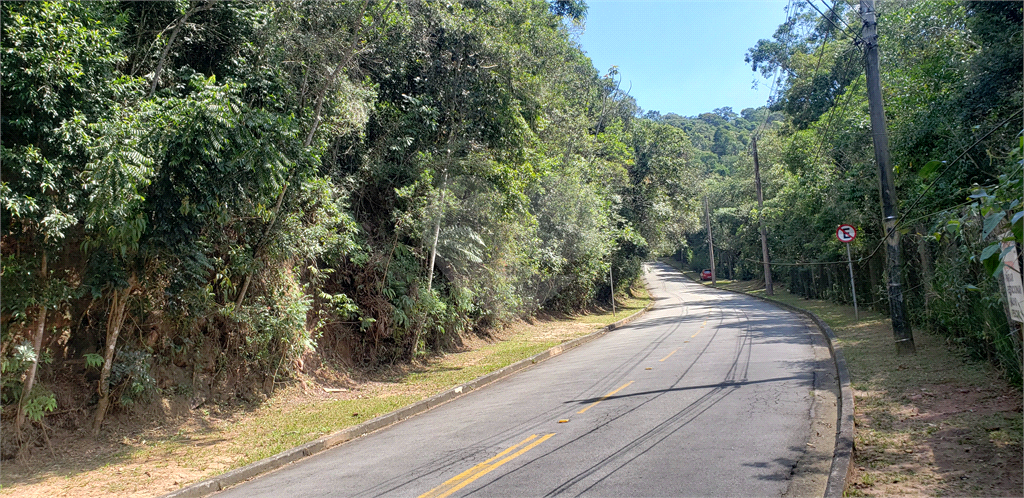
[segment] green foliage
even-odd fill
[[[109,384],[117,405],[125,409],[129,409],[137,404],[148,403],[157,391],[156,381],[151,374],[150,369],[151,355],[145,350],[129,348],[122,348],[115,355],[108,380]]]
[[[45,351],[40,355],[34,349],[31,343],[24,341],[13,348],[12,353],[0,360],[0,402],[6,405],[21,404],[27,417],[34,421],[40,421],[47,412],[53,412],[57,406],[55,395],[49,389],[37,383],[27,395],[24,392],[23,376],[38,356],[41,363],[47,364],[52,362],[53,358]]]
[[[942,333],[966,352],[997,365],[1015,384],[1021,380],[1021,338],[1008,320],[997,280],[1009,245],[1022,243],[1020,129],[1007,123],[1019,123],[1022,63],[1019,53],[1010,54],[1004,45],[1022,38],[1022,8],[1014,3],[931,1],[878,3],[882,79],[891,153],[901,205],[897,226],[900,234],[904,299],[915,326]],[[761,41],[748,52],[747,62],[764,75],[779,74],[780,82],[770,110],[741,113],[741,119],[723,109],[691,118],[664,116],[662,120],[687,131],[708,177],[701,182],[709,199],[719,275],[761,278],[758,221],[764,216],[776,279],[787,274],[791,293],[850,303],[850,278],[845,269],[845,247],[833,237],[836,225],[847,222],[858,228],[858,238],[849,245],[854,259],[854,277],[860,305],[887,311],[878,186],[859,49],[837,26],[859,27],[859,15],[840,3],[830,22],[800,3],[771,39]],[[765,208],[756,209],[749,155],[733,143],[746,141],[742,119],[755,116]],[[694,223],[685,233],[683,248],[695,270],[706,264],[706,232]]]
[[[5,404],[14,404],[21,400],[24,388],[22,376],[38,356],[31,343],[24,341],[13,348],[12,353],[0,360],[0,373],[2,373],[2,389],[0,389],[0,399]]]
[[[976,258],[985,266],[986,272],[995,277],[1000,277],[1005,267],[1003,260],[1014,247],[1019,248],[1024,244],[1022,225],[1024,214],[1021,204],[1022,199],[1017,195],[1021,190],[1021,179],[1004,174],[999,176],[999,183],[992,188],[990,193],[986,188],[977,188],[969,198],[977,202],[977,215],[983,217],[983,225],[981,231],[981,240],[996,239],[984,247]],[[1007,231],[995,237],[990,237],[998,227]]]
[[[650,253],[672,247],[697,220],[690,211],[700,191],[691,131],[641,116],[637,103],[622,90],[614,67],[603,78],[573,39],[572,27],[585,19],[585,3],[518,0],[512,2],[56,3],[3,3],[3,178],[0,188],[3,235],[3,342],[19,344],[39,310],[61,314],[61,354],[85,359],[88,369],[103,367],[93,348],[104,342],[103,306],[116,291],[132,293],[109,380],[116,404],[127,409],[156,395],[153,362],[183,365],[197,377],[242,383],[292,373],[310,350],[368,363],[402,360],[450,347],[460,334],[479,332],[544,308],[575,312],[609,300],[609,271],[621,290],[637,280]],[[721,109],[712,115],[733,127],[700,139],[714,144],[721,171],[731,171],[748,140],[753,114]],[[18,348],[6,348],[3,368],[25,370]],[[16,391],[19,374],[4,377],[4,397]]]
[[[24,400],[22,405],[26,416],[30,420],[38,422],[45,416],[47,412],[53,412],[57,407],[57,403],[54,394],[42,386],[37,384],[33,389],[31,394]]]
[[[88,353],[83,356],[87,368],[95,369],[99,369],[103,366],[104,360],[102,356],[98,354],[92,353]]]

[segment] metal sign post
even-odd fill
[[[851,289],[855,314],[855,320],[859,321],[859,315],[855,287],[851,253],[849,245],[856,237],[856,230],[853,226],[846,224],[842,224],[837,227],[836,235],[838,239],[846,245],[846,250],[848,258],[848,266],[851,282]]]

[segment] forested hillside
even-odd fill
[[[897,224],[901,239],[902,286],[910,320],[920,334],[926,330],[940,333],[975,357],[994,362],[1015,384],[1021,381],[1021,327],[1009,321],[998,262],[1002,237],[1021,245],[1022,141],[1024,94],[1022,59],[1022,5],[1018,2],[928,1],[878,2],[882,85],[899,205]],[[831,9],[821,12],[807,3],[797,3],[771,39],[762,40],[746,54],[751,67],[772,80],[776,91],[767,109],[745,109],[738,115],[728,107],[690,118],[670,114],[652,117],[686,131],[696,150],[709,199],[717,269],[720,278],[764,279],[750,140],[756,135],[766,204],[763,210],[775,281],[804,296],[850,303],[852,298],[844,245],[835,238],[836,225],[849,222],[860,232],[851,245],[858,304],[888,313],[881,203],[866,95],[860,14],[841,1]],[[694,270],[708,267],[706,231],[689,231],[681,251]]]
[[[620,290],[637,280],[642,262],[685,230],[688,218],[677,215],[696,196],[697,182],[685,176],[692,148],[685,133],[667,124],[641,119],[635,101],[619,89],[615,71],[601,77],[571,35],[585,17],[583,2],[247,2],[3,2],[2,350],[4,423],[26,424],[49,414],[95,413],[94,433],[108,409],[127,409],[158,394],[255,399],[314,357],[352,366],[390,363],[444,349],[464,333],[481,332],[543,308],[572,313],[609,300],[609,270]]]
[[[105,413],[151,402],[156,396],[257,401],[312,362],[364,368],[407,361],[453,347],[464,334],[481,333],[541,310],[575,313],[610,301],[609,273],[622,293],[639,278],[643,260],[673,253],[697,269],[708,267],[703,205],[708,198],[720,277],[762,279],[758,216],[766,220],[775,281],[804,296],[850,301],[844,248],[834,237],[836,224],[851,223],[861,232],[852,245],[859,304],[887,311],[879,188],[869,127],[859,15],[841,1],[825,12],[794,1],[786,23],[747,53],[752,68],[773,80],[774,96],[766,107],[736,111],[726,107],[693,117],[644,110],[621,88],[617,69],[596,70],[573,35],[585,23],[586,5],[578,0],[275,2],[182,0],[175,2],[2,2],[2,172],[0,216],[2,267],[2,416],[6,438],[37,422],[72,429],[87,415],[98,433]],[[882,80],[900,208],[905,300],[916,330],[931,329],[1000,367],[1015,383],[1021,379],[1021,330],[1008,321],[998,275],[999,239],[1008,231],[1021,244],[1022,15],[1020,2],[881,1]],[[756,210],[750,141],[757,137],[765,199],[763,213]]]

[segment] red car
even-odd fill
[[[712,280],[712,272],[710,269],[706,269],[701,272],[700,277],[702,281],[707,281]]]

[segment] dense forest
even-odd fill
[[[622,293],[639,280],[643,261],[673,253],[696,268],[707,267],[703,199],[709,199],[719,275],[762,279],[758,217],[767,223],[776,280],[807,297],[849,300],[844,248],[833,237],[837,223],[853,223],[861,232],[852,246],[861,304],[886,310],[880,215],[856,12],[840,1],[824,14],[796,1],[773,38],[750,49],[748,63],[775,82],[770,105],[737,113],[727,107],[693,117],[646,112],[620,87],[617,70],[597,71],[574,36],[585,23],[586,5],[574,0],[277,2],[180,1],[172,2],[1,3],[2,13],[2,325],[2,420],[18,429],[47,417],[51,425],[71,424],[69,413],[91,413],[96,434],[106,413],[171,395],[258,400],[310,361],[370,368],[446,350],[464,334],[480,333],[543,310],[576,313],[610,301],[609,272]],[[1020,335],[1007,320],[997,277],[998,240],[1008,227],[1020,244],[1021,6],[1018,2],[883,1],[880,22],[883,82],[900,199],[906,297],[914,326],[941,332],[1020,382]],[[766,206],[756,210],[750,144],[757,136]]]
[[[1010,321],[1002,288],[1001,239],[1021,245],[1022,154],[1024,87],[1021,2],[887,1],[877,3],[881,78],[899,205],[897,224],[901,242],[902,286],[910,321],[917,330],[939,333],[969,354],[997,365],[1013,383],[1021,384],[1021,325]],[[764,279],[758,220],[765,219],[774,281],[805,297],[853,303],[845,247],[835,237],[837,224],[849,223],[860,232],[851,244],[856,292],[860,306],[888,313],[881,202],[869,120],[859,13],[842,1],[826,11],[807,3],[797,3],[772,38],[762,40],[748,51],[746,61],[774,84],[775,91],[768,108],[744,110],[738,115],[728,107],[694,117],[653,114],[652,119],[684,129],[692,142],[709,201],[717,274],[726,278]],[[696,270],[709,267],[705,230],[688,232],[677,254]],[[764,209],[757,211],[751,141],[756,136],[764,193]]]
[[[105,412],[148,402],[155,394],[257,399],[313,358],[342,365],[372,367],[443,350],[465,333],[481,332],[541,309],[575,313],[610,299],[609,274],[624,291],[639,277],[642,262],[687,230],[686,205],[697,197],[698,181],[685,175],[692,147],[683,130],[643,118],[634,100],[620,90],[614,69],[602,77],[573,39],[585,16],[585,4],[569,1],[449,2],[262,2],[179,1],[163,2],[3,3],[2,359],[4,420],[19,427],[55,411],[94,411],[93,433],[99,432]]]

